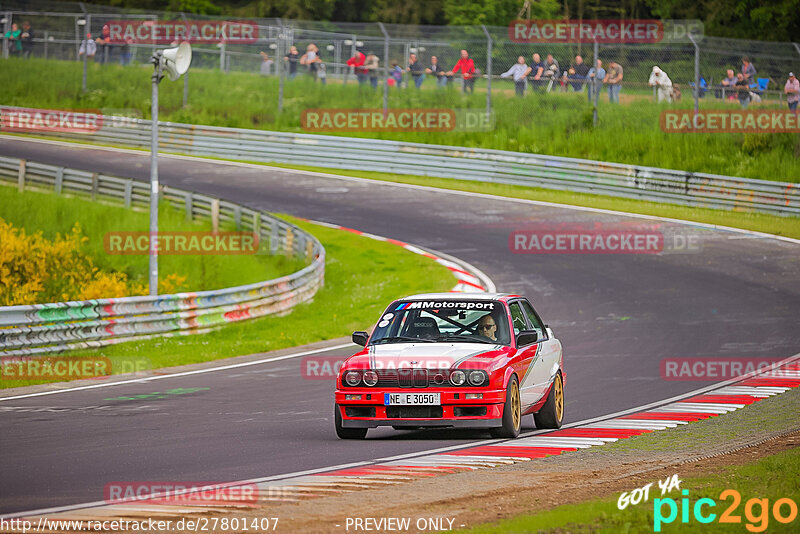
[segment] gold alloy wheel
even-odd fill
[[[511,398],[511,407],[514,429],[520,428],[521,424],[521,404],[519,388],[517,381],[512,381]]]
[[[559,422],[562,420],[564,407],[563,388],[563,385],[560,373],[556,378],[554,386],[555,390],[555,410],[557,419]]]

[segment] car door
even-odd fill
[[[532,405],[547,393],[552,379],[559,368],[561,357],[561,346],[559,341],[548,335],[548,330],[530,303],[524,299],[519,302],[531,329],[537,331],[539,336],[538,349],[529,376],[530,385],[529,389],[530,397],[527,399],[523,397],[523,406],[528,399]]]
[[[535,389],[536,383],[534,376],[532,376],[533,366],[535,361],[539,343],[538,342],[522,347],[517,346],[517,353],[516,362],[514,368],[519,378],[520,386],[521,402],[523,410],[538,399],[541,395],[541,392],[537,397]],[[531,329],[522,306],[521,300],[514,300],[509,303],[509,308],[515,339],[516,340],[521,331]]]

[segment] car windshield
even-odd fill
[[[397,301],[386,310],[375,328],[370,340],[370,345],[379,344],[440,341],[445,342],[462,342],[509,345],[510,339],[507,318],[504,304],[498,301],[415,300],[413,301]]]

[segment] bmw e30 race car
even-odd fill
[[[559,428],[563,421],[565,376],[561,344],[525,297],[508,294],[470,294],[444,293],[414,295],[393,302],[382,314],[372,333],[354,332],[351,339],[365,348],[343,362],[338,375],[335,396],[335,426],[338,437],[344,439],[364,439],[369,428],[391,426],[397,430],[423,427],[487,428],[494,437],[514,438],[519,435],[522,416],[532,412],[537,428]]]

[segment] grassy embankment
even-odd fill
[[[670,107],[641,99],[618,106],[610,105],[604,92],[599,105],[599,125],[592,128],[591,109],[584,93],[538,93],[521,99],[509,94],[505,83],[497,82],[498,93],[492,98],[497,120],[492,132],[454,132],[348,133],[344,135],[529,152],[782,181],[800,181],[800,134],[679,134],[662,132],[658,123],[661,112]],[[283,113],[277,113],[278,79],[238,72],[223,74],[216,70],[195,68],[191,72],[188,108],[181,108],[183,83],[162,82],[160,90],[161,120],[187,123],[300,132],[300,114],[307,108],[374,108],[382,106],[382,91],[361,90],[352,82],[346,86],[332,81],[325,88],[301,76],[286,84]],[[65,109],[101,109],[108,113],[129,112],[145,118],[150,117],[150,66],[122,68],[118,65],[89,65],[87,94],[80,93],[82,64],[74,62],[31,60],[25,62],[13,58],[0,63],[0,75],[6,81],[0,88],[0,104]],[[463,95],[455,86],[439,92],[429,79],[421,91],[393,89],[390,96],[390,107],[468,108],[485,109],[485,94]],[[702,107],[738,109],[738,104],[723,103],[708,96]],[[673,107],[692,108],[690,97]],[[44,71],[48,83],[41,83]]]

